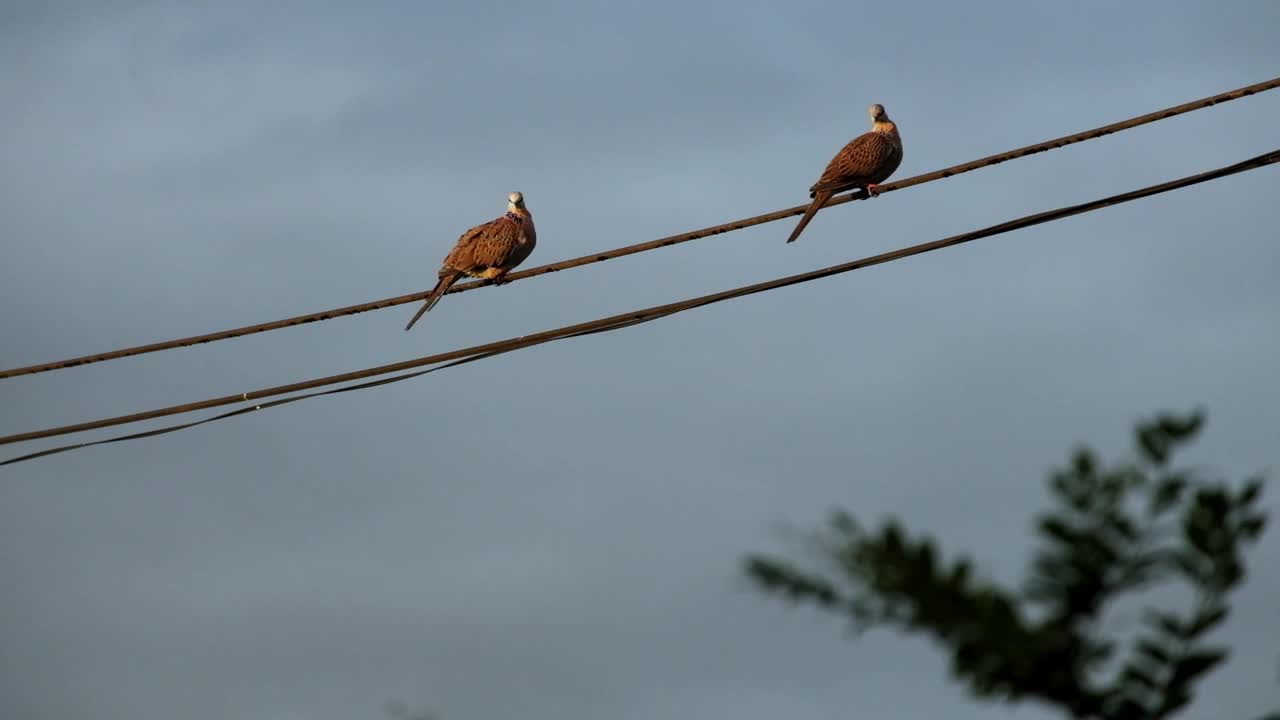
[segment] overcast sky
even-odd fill
[[[838,620],[754,593],[738,571],[745,552],[789,550],[779,526],[815,527],[836,504],[869,521],[895,515],[1006,581],[1026,567],[1031,514],[1045,506],[1044,474],[1081,441],[1121,458],[1134,419],[1161,409],[1209,408],[1208,431],[1188,459],[1235,477],[1280,466],[1275,389],[1280,385],[1280,253],[1276,245],[1280,169],[1271,168],[877,268],[727,303],[636,328],[535,348],[384,388],[314,400],[158,438],[68,453],[0,470],[0,716],[28,720],[331,720],[381,717],[388,699],[439,709],[444,720],[723,718],[1048,718],[1043,707],[977,705],[949,678],[947,660],[925,639],[879,632],[851,642]],[[424,290],[459,233],[502,212],[508,191],[522,190],[540,229],[532,266],[798,204],[833,152],[867,127],[866,105],[880,101],[900,126],[906,149],[899,179],[1280,75],[1280,6],[1274,2],[1123,4],[700,2],[214,3],[9,1],[0,4],[0,367],[13,367]],[[0,382],[0,435],[123,413],[392,362],[798,272],[1229,164],[1277,148],[1280,92],[1271,92],[1098,140],[820,213],[797,244],[783,245],[793,220],[446,299],[407,334],[411,305],[231,341]],[[1276,706],[1280,529],[1252,554],[1253,574],[1222,637],[1237,653],[1206,686],[1191,717],[1244,720]],[[4,459],[45,445],[5,446]]]

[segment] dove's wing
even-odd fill
[[[854,138],[832,159],[817,182],[811,188],[811,195],[821,191],[837,192],[857,186],[880,183],[896,170],[902,159],[902,144],[894,137],[886,133],[872,131]]]
[[[522,223],[504,216],[472,228],[463,234],[443,262],[441,272],[454,271],[470,274],[479,274],[491,269],[509,269],[529,255],[524,246],[533,243],[521,243]]]

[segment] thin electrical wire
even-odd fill
[[[317,388],[440,363],[446,365],[347,387],[295,396],[249,406],[198,421],[108,439],[51,448],[0,462],[7,465],[85,447],[158,435],[309,398],[384,385],[416,377],[445,368],[557,340],[624,328],[711,304],[857,270],[1108,207],[1271,165],[1280,162],[1280,148],[1265,154],[1224,167],[1084,203],[1033,214],[988,227],[804,273],[582,323],[396,363],[160,409],[1,437],[0,444],[8,444],[103,428]]]
[[[1095,128],[879,186],[882,194],[961,174],[1007,161],[1089,140],[1280,87],[1280,77]],[[331,319],[423,300],[430,291],[422,291],[389,298],[247,326],[51,362],[0,370],[0,379],[45,372],[233,338]],[[799,215],[808,206],[801,205],[684,233],[510,273],[506,279],[515,281],[717,235]],[[834,198],[823,207],[829,207],[867,198],[864,192],[859,191]],[[457,284],[448,293],[463,292],[487,285],[486,280]]]

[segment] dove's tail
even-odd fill
[[[817,191],[811,203],[805,211],[799,222],[786,242],[789,243],[794,242],[800,235],[816,213],[827,201],[831,197],[832,193],[828,191]]]
[[[462,277],[462,273],[453,272],[447,274],[441,275],[437,284],[428,296],[426,297],[422,306],[408,323],[405,327],[406,331],[410,330],[415,323],[427,312],[434,306],[448,289]]]

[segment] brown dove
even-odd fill
[[[507,210],[503,216],[472,228],[463,233],[444,260],[438,274],[438,282],[421,307],[405,327],[407,332],[422,315],[431,309],[452,285],[466,276],[488,279],[495,285],[506,283],[505,275],[528,257],[535,247],[536,235],[533,219],[520,192],[510,192]]]
[[[832,159],[817,182],[810,188],[812,200],[787,242],[795,241],[819,209],[836,193],[857,188],[865,190],[872,197],[877,196],[876,186],[888,178],[899,166],[903,157],[903,145],[895,123],[890,120],[881,104],[873,104],[867,110],[873,122],[871,131],[854,138]]]

